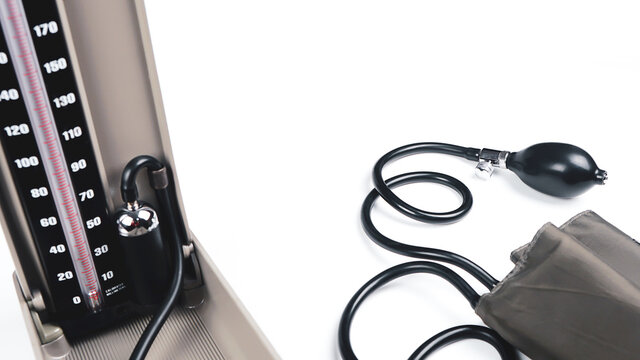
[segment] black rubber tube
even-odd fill
[[[379,159],[373,170],[374,189],[366,196],[361,209],[361,220],[366,234],[378,245],[388,250],[405,256],[448,263],[456,266],[469,273],[490,290],[499,282],[485,270],[467,258],[449,251],[400,243],[387,237],[377,230],[371,219],[371,211],[376,200],[380,197],[401,213],[418,221],[443,224],[458,221],[470,211],[473,203],[472,195],[467,186],[453,177],[442,173],[425,171],[404,173],[385,180],[382,175],[382,170],[388,163],[406,156],[422,153],[438,153],[456,156],[478,162],[480,149],[463,147],[440,143],[426,142],[403,146],[389,152]],[[443,265],[426,261],[420,261],[398,265],[384,271],[369,281],[354,295],[344,311],[339,326],[339,349],[344,360],[358,360],[350,344],[350,327],[356,311],[365,299],[383,285],[399,277],[420,272],[435,274],[445,279],[455,286],[467,299],[474,309],[480,297],[459,275]],[[503,360],[513,360],[518,359],[517,351],[496,332],[486,327],[473,325],[464,325],[445,330],[426,341],[410,356],[408,360],[423,360],[435,351],[451,343],[466,339],[476,339],[487,342],[497,350]],[[444,212],[432,212],[423,210],[406,203],[391,190],[400,186],[418,182],[437,183],[448,187],[458,192],[462,199],[461,205],[455,210]]]
[[[361,287],[351,299],[343,312],[339,326],[339,349],[343,360],[358,360],[352,347],[350,339],[350,330],[355,314],[367,297],[384,285],[400,277],[418,273],[434,274],[446,280],[456,288],[468,301],[473,309],[476,306],[480,296],[469,284],[456,273],[443,265],[426,261],[417,261],[397,265],[382,272],[374,277]],[[470,325],[466,325],[461,327],[451,328],[431,338],[424,343],[410,356],[408,360],[422,360],[435,351],[453,342],[468,339],[479,339],[487,342],[497,349],[503,360],[513,360],[517,359],[515,350],[494,331],[485,327]]]
[[[121,195],[124,202],[131,203],[138,199],[138,192],[136,182],[137,176],[140,170],[147,168],[150,172],[162,169],[165,165],[154,157],[147,155],[142,155],[136,157],[129,161],[123,170],[121,178]]]
[[[473,276],[489,289],[499,282],[485,270],[467,258],[449,251],[438,249],[411,245],[395,241],[382,234],[374,225],[371,218],[371,210],[380,193],[374,189],[366,196],[361,209],[361,221],[366,234],[378,245],[388,250],[403,255],[428,260],[446,262],[461,268]],[[390,190],[403,185],[419,182],[435,182],[449,187],[461,194],[463,200],[460,214],[464,215],[470,210],[472,202],[472,196],[470,191],[463,183],[449,175],[431,172],[413,172],[397,175],[385,181],[385,188]]]
[[[463,340],[474,339],[482,341],[487,343],[494,347],[498,352],[501,358],[505,360],[517,360],[518,356],[517,351],[494,330],[483,326],[471,325],[463,325],[450,328],[439,333],[428,340],[419,347],[409,358],[409,360],[424,360],[430,355],[442,348],[450,344]]]
[[[468,160],[478,161],[480,149],[465,147],[442,143],[428,142],[405,145],[389,152],[380,158],[375,165],[373,171],[373,180],[374,186],[382,198],[384,198],[390,205],[403,214],[416,220],[431,223],[448,223],[457,221],[465,215],[471,207],[471,203],[464,203],[457,209],[446,212],[433,212],[422,210],[407,203],[398,197],[389,187],[382,175],[382,170],[388,163],[407,156],[424,153],[434,153],[445,154],[464,158]],[[437,182],[435,174],[446,176],[445,182],[456,182],[467,188],[455,178],[443,174],[433,173],[434,175],[432,182]]]

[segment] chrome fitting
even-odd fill
[[[479,160],[480,162],[484,161],[489,162],[492,166],[500,168],[507,168],[506,163],[508,157],[510,153],[509,151],[501,151],[490,149],[486,149],[482,148],[479,154]]]
[[[510,152],[506,151],[501,151],[490,149],[481,149],[479,156],[479,161],[476,167],[475,171],[476,175],[482,179],[486,180],[490,178],[494,172],[494,168],[507,168],[506,163]]]

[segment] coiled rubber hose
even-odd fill
[[[423,171],[406,173],[384,180],[381,170],[390,162],[411,155],[423,153],[440,153],[464,158],[473,161],[478,161],[480,149],[464,147],[441,143],[426,142],[407,145],[393,150],[381,157],[375,165],[373,171],[374,188],[364,200],[361,211],[361,220],[366,234],[378,245],[390,251],[407,256],[431,261],[420,261],[404,263],[383,271],[360,288],[350,301],[344,311],[339,326],[339,349],[344,360],[357,360],[350,341],[350,328],[356,312],[365,299],[380,287],[397,278],[417,273],[429,273],[443,278],[459,290],[474,309],[480,297],[467,282],[456,273],[445,266],[432,261],[442,262],[456,266],[469,273],[490,290],[499,282],[489,273],[470,260],[458,254],[444,250],[405,244],[391,239],[382,234],[374,225],[371,218],[371,210],[376,200],[381,197],[395,209],[405,215],[421,222],[443,224],[458,221],[468,213],[472,206],[472,195],[467,186],[453,177],[442,173]],[[486,327],[473,325],[464,325],[451,328],[434,336],[421,345],[409,358],[409,360],[423,360],[437,350],[454,342],[467,339],[475,339],[487,342],[497,350],[503,360],[518,360],[517,351],[492,329]],[[459,193],[463,203],[455,210],[444,212],[432,212],[423,210],[406,203],[391,190],[400,186],[418,182],[437,183],[448,187]]]

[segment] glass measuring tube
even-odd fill
[[[69,281],[71,276],[77,279],[86,305],[92,312],[99,312],[104,302],[103,295],[78,203],[72,183],[71,177],[52,110],[52,103],[48,96],[33,41],[31,29],[26,18],[22,0],[0,0],[0,14],[4,33],[26,107],[31,125],[40,155],[39,161],[44,168],[58,216],[58,222],[62,228],[76,274],[63,274]],[[42,24],[38,29],[34,29],[36,36],[40,36],[46,32],[58,32],[57,26]],[[64,101],[77,101],[65,97]]]

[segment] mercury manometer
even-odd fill
[[[126,0],[0,0],[0,173],[0,200],[4,230],[16,268],[14,280],[37,359],[127,359],[136,349],[138,358],[161,359],[276,359],[277,356],[188,229],[181,202],[142,1]]]

